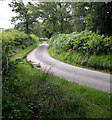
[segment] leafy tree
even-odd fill
[[[54,33],[70,33],[75,31],[78,32],[85,30],[85,25],[86,27],[86,29],[94,31],[99,31],[100,34],[111,35],[112,31],[112,25],[111,27],[112,19],[111,15],[112,13],[112,2],[103,2],[99,3],[95,2],[86,2],[72,3],[66,2],[68,3],[56,2],[51,2],[37,3],[33,4],[29,2],[28,3],[27,5],[24,5],[24,3],[20,1],[19,2],[13,1],[15,2],[11,2],[10,7],[12,7],[12,11],[13,11],[20,14],[19,15],[15,17],[12,18],[12,23],[17,22],[16,24],[16,28],[18,28],[20,30],[24,31],[28,34],[31,32],[39,36],[46,37],[50,38]]]
[[[70,24],[71,16],[70,11],[71,13],[71,7],[69,3],[63,3],[59,2],[58,4],[57,2],[57,8],[58,6],[57,11],[58,11],[57,14],[58,12],[57,18],[58,16],[58,20],[60,23],[60,32],[63,33],[64,33],[64,30],[66,26],[66,21],[69,26]],[[68,27],[69,31],[71,28],[70,27],[72,26]],[[70,28],[70,29],[69,30],[69,28]]]
[[[31,30],[30,27],[32,24],[32,23],[36,22],[36,18],[34,16],[33,17],[31,12],[30,9],[31,4],[32,5],[29,1],[27,5],[26,5],[21,1],[17,2],[15,1],[12,2],[8,5],[12,8],[12,12],[13,11],[16,13],[18,13],[18,16],[12,17],[12,23],[14,23],[16,28],[22,31],[25,31],[25,33],[29,34]]]
[[[51,2],[52,3],[47,2],[45,3],[41,3],[34,5],[34,13],[37,14],[35,13],[39,14],[39,15],[38,19],[39,18],[43,21],[41,23],[43,30],[43,34],[45,34],[45,36],[49,37],[53,34],[57,32],[64,33],[70,33],[71,31],[72,25],[70,23],[71,16],[70,12],[71,10],[70,5],[69,3],[65,3],[57,2],[59,3]]]
[[[112,14],[112,9],[111,5],[112,7],[112,2],[97,2],[93,3],[85,3],[87,4],[81,3],[84,5],[85,9],[86,17],[85,15],[84,19],[86,22],[86,28],[89,30],[95,31],[96,33],[97,29],[100,33],[101,34],[109,35],[110,36],[112,32],[112,24],[111,26],[112,22],[112,16],[111,18]]]
[[[85,10],[83,6],[82,5],[81,7],[82,3],[71,3],[71,6],[72,10],[71,8],[72,14],[72,19],[71,23],[72,21],[73,31],[80,32],[84,30],[85,30],[85,20],[84,22],[83,18],[85,15]],[[83,2],[83,4],[84,4],[84,3]]]

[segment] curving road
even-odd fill
[[[31,62],[35,67],[36,68],[40,70],[45,72],[50,73],[56,76],[67,79],[68,81],[77,83],[83,85],[93,88],[97,89],[97,90],[110,93],[110,76],[112,75],[104,73],[91,70],[90,70],[83,68],[78,67],[68,64],[64,63],[53,58],[49,55],[48,50],[49,45],[47,43],[43,43],[43,44],[38,46],[33,50],[29,53],[27,55],[27,61],[31,61]],[[42,67],[37,67],[40,66]]]

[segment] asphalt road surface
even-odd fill
[[[90,88],[94,88],[100,91],[106,92],[110,93],[110,81],[111,75],[106,73],[98,72],[93,70],[89,70],[84,68],[77,67],[69,64],[64,63],[53,58],[49,55],[48,50],[49,45],[46,42],[41,45],[38,46],[27,55],[27,61],[31,61],[31,62],[34,66],[36,68],[44,72],[52,74],[58,77],[64,78],[69,81],[72,82],[74,82],[80,85],[84,85],[90,87]]]

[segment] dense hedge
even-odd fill
[[[56,48],[60,49],[61,47],[61,49],[67,51],[65,50],[71,49],[75,50],[79,52],[83,52],[89,54],[94,54],[98,55],[104,53],[102,54],[107,54],[111,52],[112,52],[112,36],[110,37],[107,36],[106,38],[104,35],[98,35],[98,33],[93,33],[90,31],[84,30],[86,31],[82,31],[81,33],[76,33],[76,32],[69,34],[60,34],[52,36],[50,40],[50,43],[52,43],[52,45]]]
[[[3,112],[3,118],[10,119],[18,118],[17,117],[19,113],[19,116],[27,116],[29,112],[29,111],[26,107],[24,102],[25,102],[24,98],[21,97],[20,92],[21,91],[20,82],[19,83],[20,79],[19,80],[18,75],[14,73],[16,71],[17,67],[16,65],[20,62],[21,58],[18,59],[14,61],[11,61],[10,58],[12,56],[17,52],[17,49],[23,49],[37,42],[39,42],[39,38],[32,34],[33,35],[28,35],[22,32],[14,30],[12,30],[7,32],[3,31],[2,38],[2,94],[3,98],[2,100],[3,104],[2,108]]]
[[[102,35],[98,35],[97,33],[92,33],[91,31],[87,31],[85,30],[80,33],[62,34],[53,35],[51,38],[49,42],[52,47],[57,51],[54,56],[56,56],[56,53],[60,54],[65,57],[63,57],[64,62],[65,62],[69,63],[74,64],[74,63],[86,66],[95,68],[96,69],[101,69],[105,70],[112,71],[111,58],[112,60],[112,36],[110,37]],[[67,55],[68,56],[64,55],[65,52]]]
[[[28,35],[22,32],[15,30],[8,32],[3,32],[2,37],[2,47],[3,49],[7,54],[9,56],[13,55],[16,51],[17,46],[18,47],[23,49],[28,46],[34,44],[36,42],[38,42],[39,38],[34,35]]]

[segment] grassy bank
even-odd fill
[[[51,46],[50,45],[49,51],[50,55],[54,58],[63,62],[74,65],[80,67],[89,69],[94,70],[95,70],[107,73],[112,74],[112,70],[111,72],[109,68],[108,67],[110,64],[111,66],[111,61],[110,61],[112,57],[112,55],[111,54],[107,55],[98,55],[100,56],[94,55],[90,55],[92,56],[88,55],[88,56],[83,53],[78,52],[70,50],[66,52],[62,51],[58,49],[58,50]],[[104,68],[105,66],[105,70]]]
[[[57,59],[70,64],[83,67],[101,71],[102,70],[105,72],[109,73],[111,72],[112,74],[112,66],[111,62],[112,56],[111,51],[112,53],[112,46],[111,48],[112,43],[112,39],[111,35],[110,37],[102,35],[97,34],[99,33],[93,33],[95,32],[84,30],[86,31],[79,32],[81,33],[74,32],[70,34],[56,34],[51,37],[49,41],[50,46],[51,46],[49,50],[51,56]]]
[[[24,118],[23,117],[32,119],[35,118],[45,119],[48,118],[109,118],[110,116],[110,95],[106,93],[100,92],[94,89],[68,82],[67,80],[61,79],[57,77],[43,73],[37,70],[29,64],[27,63],[25,59],[22,60],[24,61],[19,62],[16,66],[16,67],[13,71],[13,73],[10,73],[12,78],[16,75],[16,78],[14,78],[14,85],[19,86],[19,88],[14,91],[12,91],[12,94],[17,93],[13,98],[13,94],[11,97],[11,93],[4,97],[10,98],[9,102],[11,102],[11,104],[7,107],[6,105],[9,103],[5,102],[5,106],[3,106],[3,117],[18,118]],[[18,59],[18,58],[22,58],[22,57],[33,48],[37,45],[32,45],[23,50],[18,49],[20,50],[17,52],[19,53],[14,56],[12,56],[11,61],[13,60],[14,61]]]

